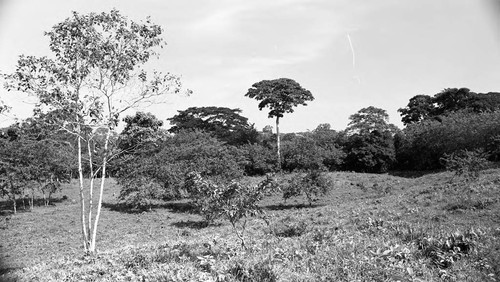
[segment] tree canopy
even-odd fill
[[[278,168],[281,169],[280,143],[279,120],[286,113],[293,113],[296,106],[301,105],[307,105],[306,101],[312,101],[314,98],[311,92],[292,79],[286,78],[279,78],[281,79],[269,80],[263,80],[252,85],[252,86],[245,95],[246,96],[260,101],[258,106],[260,111],[267,106],[270,110],[267,117],[271,118],[276,117],[276,131]]]
[[[221,141],[234,145],[249,143],[255,143],[257,138],[257,133],[252,124],[248,124],[248,118],[241,115],[241,109],[232,109],[225,107],[218,107],[212,106],[210,107],[191,107],[185,110],[178,111],[178,114],[168,119],[173,126],[168,131],[172,133],[177,133],[184,130],[199,130],[212,133]]]
[[[389,123],[389,116],[385,110],[371,106],[363,108],[354,114],[349,117],[350,121],[346,130],[349,133],[368,134],[374,131],[385,132],[395,132],[398,128],[394,125]]]
[[[279,78],[281,79],[269,80],[263,80],[252,85],[245,96],[261,101],[258,106],[260,110],[261,110],[267,106],[270,110],[268,114],[269,118],[276,117],[283,117],[284,113],[290,113],[294,112],[294,107],[301,105],[307,105],[306,101],[312,101],[314,98],[310,91],[305,89],[298,83],[291,79],[285,78]]]
[[[402,118],[402,122],[407,125],[427,119],[435,119],[440,120],[443,115],[458,111],[468,111],[476,113],[492,111],[500,109],[500,93],[491,92],[484,94],[472,92],[467,88],[447,88],[431,97],[427,95],[417,95],[411,98],[407,106],[403,108],[398,109]]]

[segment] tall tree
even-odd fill
[[[83,15],[76,12],[70,17],[54,26],[51,31],[45,33],[49,38],[53,57],[20,56],[16,71],[12,74],[5,76],[8,90],[18,90],[36,95],[40,100],[34,109],[36,113],[52,112],[52,122],[76,137],[77,143],[81,212],[82,237],[85,253],[95,253],[97,228],[101,211],[103,190],[105,185],[106,167],[111,156],[109,145],[109,141],[122,113],[127,110],[141,105],[162,102],[166,93],[179,93],[181,88],[180,79],[176,76],[155,71],[151,74],[144,70],[144,66],[151,57],[158,55],[156,47],[163,46],[162,28],[152,23],[149,18],[144,22],[137,23],[129,20],[116,10],[106,13],[91,13]],[[84,196],[83,153],[85,149],[88,153],[89,175],[90,180],[88,206]],[[105,134],[99,160],[100,166],[95,168],[94,152],[91,146],[94,139],[104,133]],[[101,176],[97,206],[93,205],[94,179],[100,172]]]
[[[293,113],[296,106],[301,105],[307,106],[307,101],[313,101],[314,99],[312,93],[304,88],[294,80],[286,78],[279,78],[281,79],[269,80],[263,80],[252,85],[252,86],[245,95],[246,96],[260,101],[258,106],[260,111],[261,110],[266,107],[270,109],[268,116],[270,118],[276,117],[277,155],[278,169],[281,169],[280,139],[279,126],[279,121],[285,113]]]
[[[385,110],[371,106],[362,109],[349,117],[350,121],[348,128],[346,130],[348,137],[346,146],[347,155],[345,161],[345,165],[347,169],[351,170],[369,172],[384,172],[388,170],[395,160],[394,138],[392,137],[400,130],[394,125],[389,123],[389,117]]]
[[[168,130],[173,133],[177,133],[183,130],[199,130],[212,133],[220,140],[232,145],[239,145],[249,143],[255,143],[258,134],[253,125],[248,123],[248,118],[241,115],[241,109],[232,109],[225,107],[212,107],[191,107],[182,111],[178,111],[178,114],[168,119],[173,126]]]
[[[388,131],[394,134],[397,130],[397,127],[394,125],[389,123],[389,116],[385,110],[371,106],[367,107],[368,108],[363,108],[354,114],[349,117],[350,121],[347,128],[347,132],[352,134],[355,133],[362,135],[365,134],[370,133],[376,130],[380,132],[384,132]]]

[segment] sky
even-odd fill
[[[172,96],[169,103],[138,110],[149,111],[164,120],[191,106],[216,106],[242,109],[242,113],[259,130],[268,125],[274,125],[274,119],[268,119],[266,108],[259,112],[257,101],[244,96],[254,82],[280,78],[291,78],[313,93],[315,99],[306,106],[298,106],[294,113],[286,114],[280,121],[280,132],[301,132],[315,129],[319,124],[328,123],[336,130],[345,129],[352,114],[365,107],[373,106],[387,110],[391,122],[402,128],[401,118],[397,110],[407,105],[410,98],[420,94],[433,95],[447,88],[466,87],[477,93],[500,92],[500,1],[494,0],[275,0],[145,0],[141,1],[123,0],[0,0],[0,73],[13,73],[19,55],[51,56],[47,38],[43,33],[75,12],[108,12],[114,7],[131,20],[140,21],[150,15],[152,22],[162,25],[167,46],[161,50],[160,58],[153,64],[156,69],[180,75],[185,87],[194,91],[192,96]],[[6,126],[18,119],[29,117],[36,99],[20,92],[8,92],[0,87],[0,99],[13,108],[11,112],[0,117],[0,127]]]

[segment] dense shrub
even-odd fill
[[[394,146],[394,139],[390,132],[380,132],[376,130],[372,132],[363,134],[354,134],[349,137],[345,147],[347,154],[344,163],[344,169],[351,171],[377,173],[383,173],[388,171],[393,165],[396,159],[396,154]]]
[[[207,223],[211,223],[217,218],[222,216],[228,220],[231,224],[234,232],[240,240],[243,247],[245,247],[244,235],[248,218],[263,213],[257,204],[264,197],[269,187],[267,179],[255,186],[248,185],[244,185],[236,181],[228,183],[219,183],[217,184],[210,180],[204,179],[197,173],[189,173],[186,178],[185,185],[187,190],[191,197],[193,205],[197,208],[198,212],[203,215]]]
[[[324,168],[323,161],[323,151],[316,143],[313,139],[301,136],[297,136],[290,140],[284,140],[282,147],[282,169],[291,172],[297,170],[310,170],[315,169],[315,170]]]
[[[332,187],[332,183],[328,177],[325,173],[318,170],[312,170],[306,173],[299,173],[295,175],[291,178],[283,181],[280,185],[283,197],[285,201],[290,198],[302,195],[305,195],[308,201],[309,205],[318,200],[322,197],[328,194]]]
[[[488,162],[483,152],[478,150],[474,151],[463,150],[459,150],[451,154],[445,154],[441,160],[443,161],[447,170],[454,172],[458,176],[464,177],[467,180],[474,180],[478,178],[481,170],[486,169]]]
[[[276,153],[276,149],[266,146],[259,144],[249,144],[239,148],[244,155],[245,159],[244,166],[244,170],[246,174],[251,176],[256,175],[264,175],[276,171],[277,166]]]
[[[425,120],[421,122],[408,125],[404,130],[397,147],[397,157],[399,164],[408,169],[413,169],[422,170],[443,168],[443,163],[439,160],[446,154],[451,154],[457,151],[462,150],[473,151],[479,149],[483,149],[488,157],[496,158],[498,148],[494,140],[500,130],[500,111],[480,113],[478,114],[462,111],[448,114],[432,120]]]
[[[225,145],[207,133],[192,131],[187,132],[181,132],[164,142],[161,149],[156,154],[132,155],[124,156],[121,163],[122,167],[117,178],[122,187],[120,198],[123,202],[136,207],[147,205],[149,200],[158,199],[169,199],[185,197],[186,193],[184,182],[186,173],[197,172],[203,177],[210,178],[225,183],[243,176],[243,172],[241,168],[243,161],[237,148]],[[141,197],[148,197],[148,201]]]

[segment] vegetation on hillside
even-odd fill
[[[500,160],[500,93],[475,93],[466,88],[448,88],[433,96],[417,95],[400,111],[405,128],[393,126],[385,109],[368,106],[351,115],[347,129],[337,131],[325,122],[311,131],[283,134],[279,132],[279,120],[299,106],[314,100],[312,93],[290,78],[259,81],[244,95],[259,101],[258,109],[269,108],[268,117],[276,119],[276,134],[269,125],[259,133],[239,109],[213,106],[190,107],[169,118],[170,129],[163,128],[164,122],[148,112],[138,112],[122,119],[126,127],[120,132],[116,131],[123,113],[141,104],[162,101],[166,93],[179,93],[181,86],[179,77],[158,72],[148,73],[141,69],[162,45],[162,28],[149,22],[135,23],[114,10],[108,13],[80,15],[76,13],[47,32],[53,57],[20,56],[16,72],[4,76],[7,90],[24,91],[39,98],[32,117],[0,130],[0,211],[2,222],[0,266],[0,279],[28,281],[462,281],[496,281],[500,279],[499,170],[495,168]],[[11,109],[0,101],[0,114]],[[404,179],[390,174],[411,176]]]

